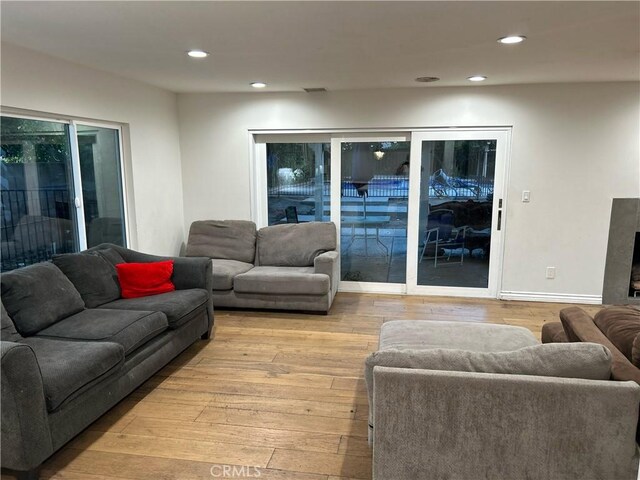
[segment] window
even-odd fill
[[[96,127],[71,121],[66,122],[2,116],[0,145],[1,223],[2,270],[6,271],[50,259],[55,254],[76,252],[104,241],[126,246],[124,204],[121,164],[119,128]]]
[[[293,223],[312,221],[329,221],[330,209],[330,143],[266,143],[268,224]]]

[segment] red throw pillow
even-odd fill
[[[175,290],[175,286],[171,281],[174,264],[173,260],[154,262],[144,263],[122,263],[116,265],[121,291],[122,298],[135,298],[149,296],[169,292]]]

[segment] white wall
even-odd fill
[[[455,88],[422,87],[410,89],[333,92],[322,94],[257,92],[248,94],[179,94],[178,101],[184,190],[185,226],[198,219],[250,219],[251,208],[248,133],[249,129],[282,129],[422,127],[441,126],[513,126],[502,291],[553,294],[601,296],[612,197],[640,197],[640,83],[598,83]],[[545,280],[545,266],[557,267],[557,279]],[[522,190],[531,190],[531,204],[519,202]]]
[[[145,252],[160,254],[177,254],[184,239],[184,221],[176,94],[161,89],[47,56],[2,42],[2,81],[0,102],[3,106],[127,124],[131,149],[129,159],[133,181],[127,190],[133,197],[135,230],[131,236],[133,247]]]

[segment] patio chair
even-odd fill
[[[465,252],[466,226],[456,228],[454,225],[454,216],[453,211],[443,209],[432,211],[428,217],[426,234],[424,243],[420,258],[420,263],[425,257],[426,250],[430,246],[434,246],[434,253],[433,257],[426,257],[434,259],[434,267],[437,267],[438,259],[445,257],[449,261],[454,251],[460,249],[460,264],[463,264]],[[439,255],[441,248],[446,253]]]

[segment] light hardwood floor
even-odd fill
[[[371,478],[371,453],[367,445],[367,403],[362,372],[364,359],[377,345],[379,328],[383,322],[394,319],[471,321],[525,326],[539,336],[543,323],[557,320],[562,304],[516,302],[454,298],[349,294],[339,293],[328,316],[277,312],[216,311],[217,331],[215,341],[196,343],[45,463],[41,478],[102,480],[113,479],[178,479],[257,478],[269,480],[338,480]],[[240,470],[224,475],[224,465],[246,466]],[[587,306],[593,314],[599,307]]]

